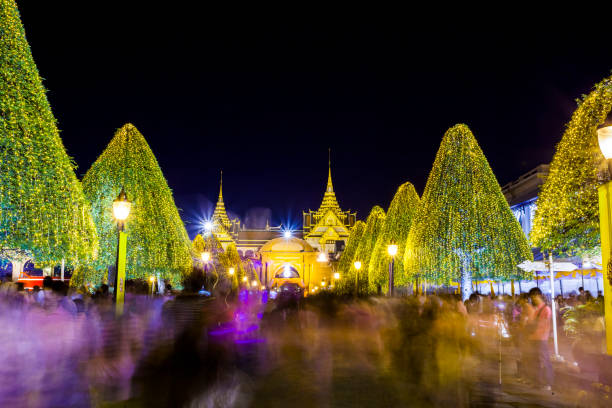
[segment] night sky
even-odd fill
[[[187,223],[211,211],[218,193],[219,170],[223,168],[225,205],[234,215],[265,214],[264,207],[272,210],[272,224],[285,223],[301,227],[301,210],[319,206],[326,184],[328,147],[332,148],[332,169],[335,189],[341,208],[356,210],[362,220],[375,203],[387,207],[398,185],[410,180],[421,194],[445,129],[461,121],[471,127],[502,186],[541,163],[548,163],[580,96],[611,72],[612,58],[608,43],[584,42],[548,30],[527,33],[517,24],[468,32],[450,26],[443,33],[435,23],[430,31],[414,28],[413,21],[334,19],[327,21],[240,19],[195,8],[199,2],[176,2],[180,7],[160,7],[151,2],[96,2],[62,2],[18,1],[30,46],[42,77],[66,147],[77,163],[80,178],[106,146],[117,128],[130,121],[144,134],[158,160]]]

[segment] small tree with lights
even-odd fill
[[[366,221],[366,227],[360,241],[354,257],[353,262],[357,260],[361,262],[361,269],[357,271],[358,281],[358,294],[369,293],[377,293],[379,289],[374,282],[369,282],[369,267],[374,247],[383,227],[385,220],[385,212],[380,206],[374,206],[370,212]]]
[[[420,200],[413,185],[407,181],[399,187],[391,203],[387,212],[384,224],[375,244],[370,262],[368,271],[370,284],[379,285],[387,291],[389,275],[388,271],[390,259],[387,251],[387,247],[392,241],[398,245],[398,254],[403,254],[405,251],[405,244],[415,215],[420,205]],[[395,259],[394,266],[394,271],[396,279],[397,285],[408,285],[409,279],[404,269],[403,256],[399,256]]]
[[[107,147],[86,174],[83,180],[84,191],[92,206],[92,212],[100,241],[100,253],[95,265],[97,269],[104,269],[115,263],[117,241],[116,236],[116,228],[111,212],[113,201],[123,187],[132,203],[132,210],[126,222],[126,230],[128,234],[127,269],[126,279],[146,279],[152,274],[161,273],[164,278],[169,278],[174,285],[179,284],[181,275],[191,270],[192,262],[189,239],[164,176],[154,155],[141,133],[132,124],[127,124],[118,130]]]
[[[408,236],[404,261],[406,270],[438,285],[460,280],[463,300],[471,295],[471,278],[491,278],[503,280],[524,276],[517,266],[521,262],[532,258],[532,254],[518,222],[512,213],[497,181],[483,153],[469,128],[462,123],[449,129],[444,136],[427,182],[419,210]]]
[[[32,258],[40,266],[54,266],[63,259],[74,266],[92,261],[98,242],[89,206],[74,172],[75,164],[67,154],[60,138],[56,123],[26,37],[15,0],[0,0],[0,215],[0,256],[13,261],[13,276],[17,277],[26,260]]]
[[[338,270],[340,274],[340,278],[335,285],[336,293],[346,295],[353,293],[355,286],[355,280],[356,272],[353,266],[354,257],[365,229],[366,225],[363,221],[357,221],[351,229],[345,248],[340,258],[338,265]]]

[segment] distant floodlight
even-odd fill
[[[340,273],[336,272],[335,272],[333,276],[333,277],[335,280],[339,280],[340,278]]]
[[[230,267],[228,271],[230,276],[233,276],[235,271],[235,268],[231,267]]]
[[[245,275],[242,280],[243,282],[247,282],[248,279]]]
[[[354,263],[354,267],[356,270],[360,270],[361,269],[362,263],[359,261],[355,261]]]
[[[204,252],[202,252],[201,257],[203,262],[208,262],[210,259],[210,252],[206,251]]]
[[[204,229],[209,232],[210,231],[211,231],[213,227],[213,223],[210,221],[206,221],[204,224]]]
[[[289,230],[285,230],[283,234],[284,238],[286,238],[287,239],[292,237],[292,232]]]
[[[253,280],[252,282],[252,286],[254,287],[258,286],[258,284],[257,280]]]
[[[317,261],[323,263],[328,262],[328,259],[327,254],[323,253],[325,252],[320,252],[317,258]]]

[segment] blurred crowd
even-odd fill
[[[57,407],[97,406],[105,402],[121,401],[134,406],[286,406],[287,400],[294,406],[468,406],[476,401],[490,402],[502,381],[513,381],[538,390],[550,391],[555,382],[550,347],[552,309],[549,300],[537,288],[519,296],[490,297],[474,294],[465,302],[451,294],[387,298],[341,299],[327,293],[292,302],[269,301],[266,292],[243,292],[234,298],[217,300],[197,295],[150,295],[146,286],[128,286],[124,315],[116,318],[113,299],[104,285],[93,292],[71,290],[61,282],[46,280],[41,288],[29,292],[13,282],[0,285],[0,375],[6,382],[0,390],[0,406]],[[557,300],[559,331],[571,349],[583,358],[601,351],[601,326],[600,299],[583,292]],[[579,350],[573,344],[592,345]]]

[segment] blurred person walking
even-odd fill
[[[532,366],[530,371],[536,385],[542,386],[544,390],[550,391],[553,381],[553,371],[550,359],[550,354],[548,342],[551,329],[551,320],[552,314],[551,310],[544,301],[540,288],[532,288],[529,292],[530,299],[534,308],[533,314],[528,323],[529,332],[528,336],[530,353],[531,355],[528,360]]]

